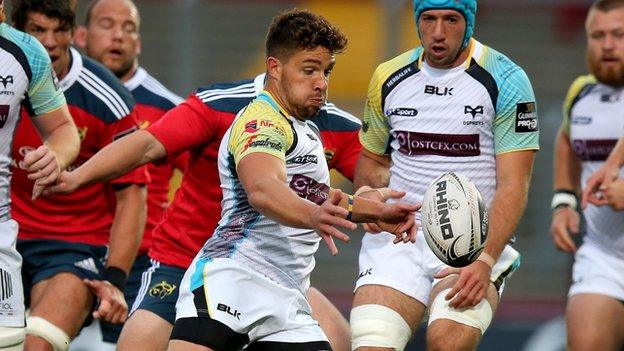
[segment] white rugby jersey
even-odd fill
[[[588,75],[577,78],[570,88],[564,104],[564,115],[563,126],[569,137],[571,145],[582,165],[581,180],[583,188],[589,177],[601,167],[618,140],[624,134],[624,120],[621,116],[624,110],[624,88],[617,89],[597,82],[593,76]],[[594,242],[604,250],[620,258],[624,258],[624,212],[612,210],[610,206],[598,207],[590,204],[583,212],[586,220],[587,235],[586,239]],[[620,176],[624,176],[624,172],[620,171]]]
[[[380,65],[376,70],[370,83],[360,138],[363,146],[372,153],[391,156],[390,187],[407,193],[404,202],[420,202],[429,184],[442,173],[450,171],[461,173],[473,181],[489,207],[496,189],[496,155],[514,151],[539,149],[538,140],[538,124],[534,93],[526,73],[507,57],[471,38],[469,47],[470,55],[464,64],[451,69],[435,69],[423,62],[423,47],[416,48]]]
[[[246,155],[258,152],[270,154],[284,161],[287,172],[287,184],[299,196],[320,205],[327,199],[329,188],[329,173],[319,132],[311,121],[301,121],[287,114],[267,91],[262,91],[237,117],[222,139],[219,150],[218,165],[223,193],[221,219],[215,232],[200,252],[201,258],[230,258],[286,287],[300,290],[305,295],[309,287],[309,278],[315,264],[314,254],[318,248],[320,238],[313,230],[288,227],[280,224],[260,213],[249,204],[245,191],[236,172],[237,163]]]
[[[21,105],[24,104],[33,111],[35,116],[54,111],[66,103],[63,93],[57,86],[56,79],[48,54],[41,44],[33,37],[11,27],[4,23],[0,23],[0,221],[8,219],[10,215],[9,208],[9,188],[11,173],[9,168],[11,163],[11,149],[16,125],[19,119]]]

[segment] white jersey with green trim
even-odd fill
[[[624,88],[616,88],[597,82],[593,76],[587,75],[576,79],[569,89],[564,105],[563,114],[563,126],[568,135],[573,150],[581,163],[581,185],[584,187],[589,177],[602,166],[617,142],[624,132],[624,119],[619,117],[624,109]],[[624,211],[614,211],[610,206],[598,206],[589,205],[583,212],[586,222],[586,232],[585,240],[590,240],[607,252],[617,257],[624,259]],[[624,177],[624,171],[620,171],[620,177]]]
[[[33,37],[15,29],[4,23],[0,23],[0,166],[0,222],[10,217],[9,205],[10,201],[9,193],[11,174],[10,170],[12,142],[16,126],[20,116],[20,110],[23,105],[32,111],[32,115],[38,115],[54,111],[66,103],[63,93],[58,87],[56,77],[52,69],[50,59],[44,47]]]
[[[286,185],[300,197],[320,205],[327,199],[329,190],[329,173],[318,128],[311,121],[302,121],[288,115],[267,91],[262,91],[257,98],[241,111],[224,137],[219,148],[218,165],[223,193],[221,220],[212,237],[208,240],[199,254],[201,258],[231,258],[248,268],[264,275],[280,285],[301,291],[305,295],[309,286],[309,278],[315,264],[314,254],[318,249],[320,238],[313,230],[288,227],[268,218],[251,206],[238,176],[236,167],[242,158],[252,153],[264,153],[278,158],[284,162],[287,174]]]
[[[496,155],[504,153],[525,150],[537,150],[539,133],[535,98],[529,79],[521,68],[505,56],[471,38],[469,49],[469,57],[462,65],[449,69],[436,69],[423,62],[423,47],[416,48],[380,65],[375,72],[370,83],[360,136],[363,147],[372,153],[391,156],[390,187],[407,193],[404,202],[421,202],[423,194],[430,183],[442,173],[450,171],[461,173],[473,181],[489,206],[496,190]]]

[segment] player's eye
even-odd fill
[[[125,23],[122,28],[125,34],[132,34],[136,33],[136,27],[134,23]]]
[[[113,25],[113,21],[111,19],[107,18],[103,18],[98,21],[99,26],[104,29],[111,29]]]
[[[303,71],[306,75],[312,75],[315,71],[315,69],[313,68],[304,68]]]

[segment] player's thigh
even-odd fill
[[[312,316],[319,324],[321,328],[328,338],[333,350],[334,351],[351,351],[351,334],[348,322],[336,307],[317,289],[311,287],[308,292],[307,297],[312,309]]]
[[[166,351],[173,325],[152,312],[140,309],[135,311],[125,323],[117,344],[117,351]]]
[[[619,351],[624,341],[624,306],[623,302],[609,296],[597,294],[583,293],[573,295],[569,298],[566,310],[566,318],[568,341],[568,349],[571,351],[591,351],[589,350]]]
[[[213,349],[186,341],[180,340],[171,340],[168,347],[167,351],[214,351]]]
[[[460,311],[452,309],[447,313],[444,311],[433,311],[433,308],[449,309],[448,305],[444,306],[437,304],[433,307],[432,305],[436,299],[444,299],[445,294],[451,289],[458,279],[458,275],[451,275],[436,284],[432,290],[430,297],[429,305],[432,309],[429,314],[436,314],[435,320],[430,321],[427,330],[427,340],[428,350],[475,350],[483,331],[474,325],[477,324],[489,323],[498,306],[499,296],[498,292],[493,283],[490,283],[487,291],[485,300],[475,307],[470,311]],[[489,317],[483,316],[483,312],[478,309],[492,309]]]
[[[76,335],[91,312],[94,302],[94,298],[88,287],[84,283],[81,278],[71,273],[58,273],[50,278],[35,284],[31,290],[32,302],[29,315],[43,318],[63,330],[71,337]]]

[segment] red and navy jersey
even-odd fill
[[[161,84],[145,70],[139,66],[137,71],[124,85],[130,91],[136,102],[135,108],[140,128],[144,129],[155,123],[169,110],[181,103],[183,99],[171,92]],[[145,255],[151,245],[151,232],[160,221],[168,204],[169,183],[175,168],[184,169],[189,153],[184,153],[171,162],[156,164],[147,164],[151,181],[148,186],[147,201],[147,215],[146,224],[138,255]]]
[[[28,115],[28,110],[22,109],[22,117],[17,128],[12,150],[12,155],[15,161],[13,165],[13,180],[11,184],[12,215],[20,224],[19,239],[51,239],[100,245],[107,245],[111,225],[113,221],[115,202],[113,184],[146,184],[149,180],[145,166],[138,168],[108,183],[98,183],[85,186],[70,194],[57,195],[31,200],[33,182],[28,179],[22,165],[24,154],[40,146],[42,141]],[[129,92],[113,74],[100,64],[80,54],[73,47],[71,51],[72,59],[70,70],[59,84],[65,95],[69,109],[80,135],[81,145],[79,155],[69,169],[77,168],[102,148],[116,139],[128,134],[137,129],[134,102]]]
[[[180,188],[176,193],[173,202],[166,211],[162,222],[154,229],[149,256],[164,264],[187,268],[195,255],[214,231],[221,216],[221,205],[222,195],[217,164],[218,151],[221,140],[238,112],[252,101],[264,87],[264,74],[252,80],[213,85],[206,88],[200,88],[183,103],[169,112],[159,121],[147,129],[151,133],[165,146],[169,160],[190,149],[190,158]],[[319,127],[329,166],[341,172],[350,179],[353,175],[356,161],[361,149],[358,137],[358,132],[361,124],[357,118],[328,103],[312,121]]]

